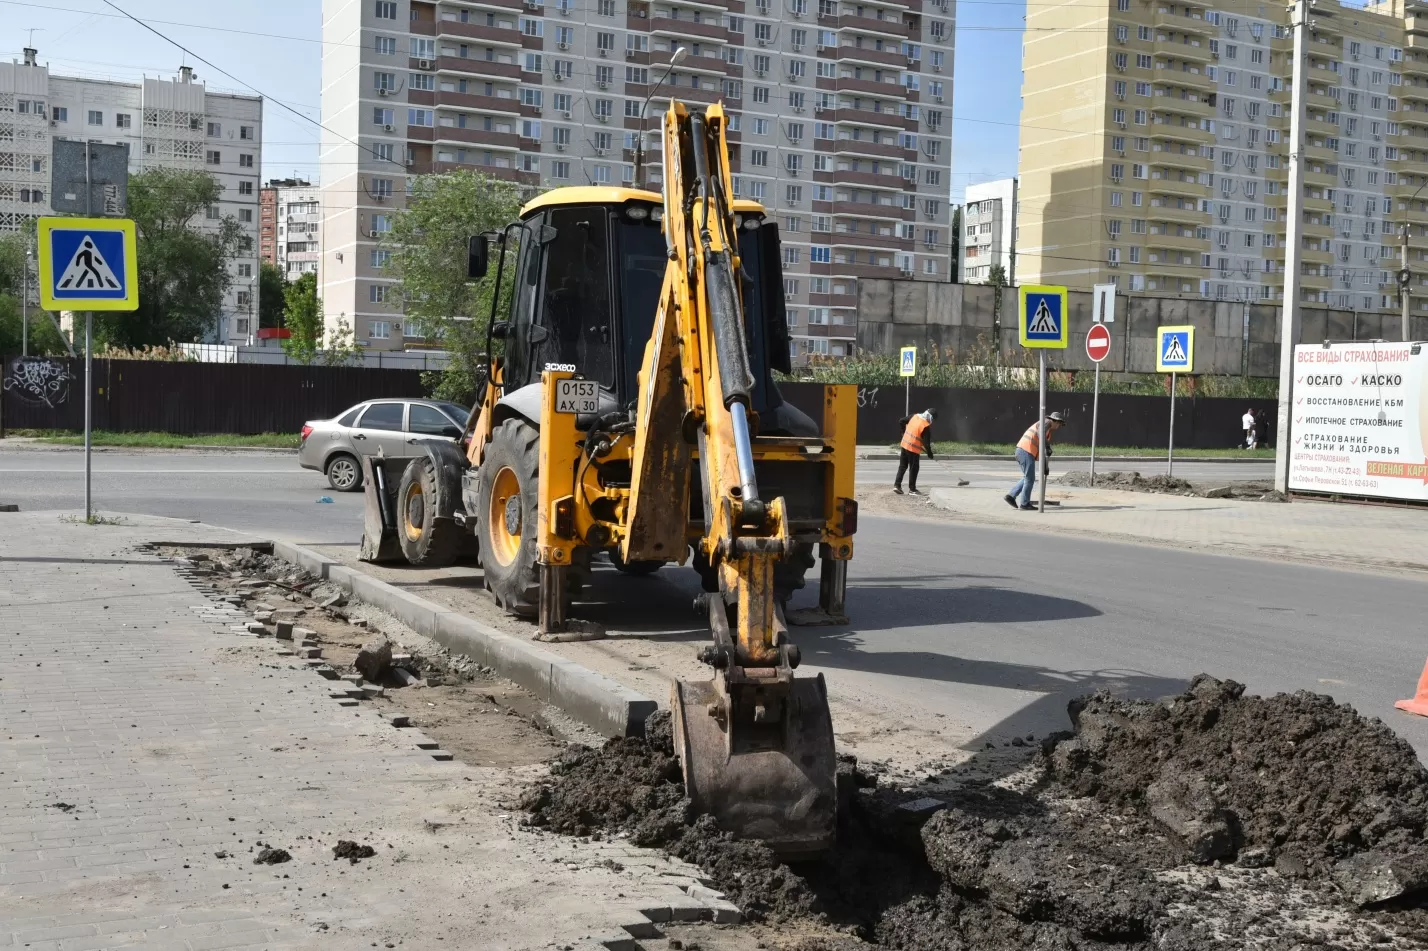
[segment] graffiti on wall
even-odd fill
[[[12,358],[5,369],[3,390],[27,405],[55,408],[67,402],[71,378],[67,363],[63,361],[42,357],[21,356]]]

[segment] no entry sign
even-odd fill
[[[1094,362],[1098,363],[1102,361],[1109,355],[1111,344],[1111,335],[1105,324],[1094,324],[1087,333],[1085,345],[1088,357]]]

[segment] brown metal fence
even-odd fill
[[[135,432],[154,431],[186,435],[217,434],[296,433],[306,420],[331,417],[357,402],[372,398],[425,396],[420,371],[355,367],[291,366],[116,360],[94,360],[93,365],[93,425],[96,430]],[[84,359],[0,357],[0,432],[17,429],[83,430]]]

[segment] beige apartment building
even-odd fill
[[[1032,6],[1027,17],[1021,126],[1018,282],[1064,284],[1078,289],[1105,282],[1156,295],[1251,301],[1281,299],[1284,280],[1292,50],[1288,13],[1282,3],[1080,0],[1057,6]],[[1314,7],[1308,40],[1303,213],[1303,301],[1359,311],[1396,310],[1401,228],[1410,225],[1413,312],[1428,313],[1428,268],[1414,263],[1428,260],[1428,212],[1416,193],[1428,176],[1428,17],[1397,0],[1362,10],[1322,0]]]
[[[323,0],[322,179],[320,280],[329,324],[344,318],[367,348],[390,349],[424,345],[423,329],[403,320],[380,242],[415,175],[461,168],[476,169],[532,188],[633,183],[641,108],[681,45],[689,52],[651,101],[643,128],[654,131],[670,95],[697,106],[722,100],[730,113],[736,193],[760,201],[780,224],[785,260],[785,292],[795,359],[853,352],[858,279],[899,276],[941,282],[951,280],[949,213],[955,0],[368,0]],[[657,138],[647,136],[646,176],[651,187],[661,180]]]

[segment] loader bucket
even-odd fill
[[[359,554],[359,561],[375,563],[400,562],[403,556],[396,534],[397,494],[402,472],[409,460],[389,460],[376,456],[363,456],[361,461],[364,481],[364,529]]]
[[[752,716],[735,711],[725,725],[708,711],[720,705],[724,688],[722,678],[711,681],[675,681],[672,692],[674,743],[682,764],[687,793],[697,811],[712,815],[722,829],[738,837],[764,841],[783,859],[813,858],[833,847],[837,815],[836,752],[824,677],[793,678],[778,723],[754,723]]]

